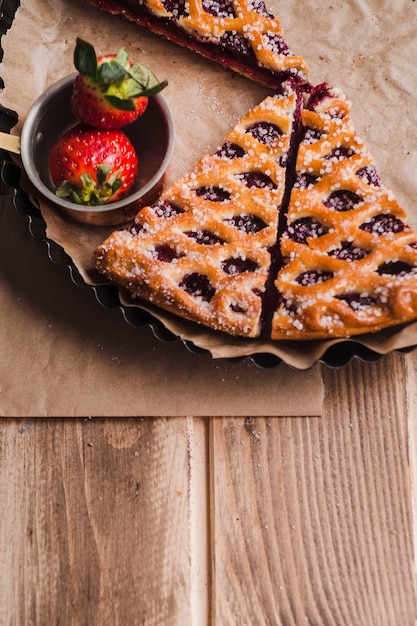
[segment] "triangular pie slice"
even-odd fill
[[[305,82],[308,71],[307,65],[302,57],[293,53],[284,39],[281,23],[267,9],[263,0],[87,0],[92,4],[113,14],[121,15],[146,28],[229,68],[269,87],[276,88],[286,78],[291,77],[300,82]]]
[[[183,177],[165,191],[155,205],[140,210],[131,226],[113,233],[94,253],[94,264],[101,273],[127,290],[135,297],[145,299],[175,314],[234,335],[254,337],[260,335],[272,255],[276,244],[279,212],[285,195],[286,173],[294,145],[294,135],[300,113],[300,96],[291,79],[283,85],[282,93],[268,97],[252,109],[228,134],[216,154],[203,157],[191,174]]]
[[[350,104],[340,91],[321,85],[314,88],[302,112],[302,132],[296,164],[296,180],[291,194],[287,217],[287,229],[281,240],[281,252],[285,263],[275,280],[280,297],[279,305],[273,317],[272,339],[315,339],[352,336],[381,329],[417,318],[417,238],[407,221],[407,216],[396,200],[391,190],[384,186],[377,173],[372,156],[355,131],[350,115]]]

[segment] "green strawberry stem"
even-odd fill
[[[108,178],[108,174],[111,172],[112,166],[108,164],[103,164],[98,166],[97,171],[97,182],[87,173],[82,174],[80,178],[82,185],[78,185],[68,180],[63,181],[56,189],[57,197],[66,198],[79,205],[98,206],[107,203],[122,185],[123,181],[119,176],[120,171],[115,171]]]
[[[120,49],[114,59],[99,63],[94,47],[83,39],[77,38],[74,53],[74,65],[78,72],[99,86],[106,100],[115,108],[121,110],[135,110],[134,99],[140,97],[152,97],[158,93],[167,86],[167,81],[160,82],[147,66],[136,63],[129,67],[128,53],[124,48]]]

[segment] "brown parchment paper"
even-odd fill
[[[65,267],[51,262],[44,249],[46,245],[33,239],[22,216],[13,208],[11,199],[3,197],[0,202],[0,416],[12,417],[143,416],[256,416],[287,416],[321,415],[323,392],[319,369],[315,368],[307,372],[295,372],[284,364],[270,370],[257,368],[251,361],[233,362],[214,360],[208,355],[189,353],[180,341],[166,343],[156,339],[149,328],[134,328],[127,324],[118,309],[108,310],[97,304],[91,289],[81,289],[73,284]],[[301,384],[304,394],[298,393]]]
[[[149,328],[137,329],[128,325],[118,310],[106,310],[97,303],[91,290],[78,288],[70,281],[66,267],[52,264],[46,253],[46,246],[36,241],[30,236],[25,219],[14,210],[11,197],[2,197],[0,208],[0,416],[35,417],[114,416],[255,415],[288,416],[321,415],[323,391],[319,368],[305,372],[295,372],[284,364],[270,370],[257,368],[251,361],[230,362],[188,352],[181,342],[165,343],[155,338]],[[72,53],[75,37],[79,34],[108,50],[123,45],[146,58],[141,41],[123,21],[115,29],[113,20],[80,2],[33,0],[22,3],[11,29],[3,40],[4,57],[0,73],[6,85],[0,102],[19,113],[18,134],[30,105],[44,89],[58,78],[72,71]],[[179,72],[173,72],[179,84],[184,83],[184,94],[172,92],[171,99],[185,103],[183,113],[178,110],[176,155],[172,164],[172,176],[176,176],[184,165],[197,159],[202,148],[193,144],[201,136],[195,131],[190,135],[187,120],[198,126],[205,113],[194,111],[201,90],[206,88],[205,105],[217,121],[220,134],[234,118],[216,99],[216,88],[210,91],[202,80],[188,89],[186,66],[172,58],[169,65]],[[88,279],[88,265],[92,247],[105,235],[101,229],[90,229],[63,220],[46,206],[41,207],[48,226],[48,236],[64,247]],[[160,75],[166,62],[166,49],[147,35],[148,57],[153,57],[152,47],[160,45],[159,58]],[[301,382],[305,391],[304,395],[296,394]]]
[[[1,99],[3,105],[19,112],[19,123],[13,132],[19,133],[27,112],[38,95],[59,78],[73,71],[72,54],[76,35],[92,41],[99,52],[109,52],[125,45],[133,57],[151,66],[160,79],[168,78],[169,84],[163,95],[173,114],[176,131],[176,141],[170,172],[171,181],[192,169],[200,155],[214,151],[234,123],[268,94],[268,90],[140,28],[121,17],[114,17],[78,0],[23,0],[11,30],[3,40],[4,56],[0,71],[5,84]],[[327,81],[342,88],[353,103],[353,116],[358,131],[375,154],[380,174],[408,211],[414,228],[417,223],[417,211],[413,205],[417,182],[415,174],[417,170],[415,114],[414,102],[417,91],[417,74],[413,62],[417,55],[417,41],[415,37],[416,5],[410,0],[399,0],[395,5],[377,0],[354,0],[348,3],[314,0],[303,3],[286,3],[270,0],[266,3],[283,24],[285,37],[290,46],[309,62],[311,82]],[[301,369],[308,369],[325,350],[327,344],[320,342],[294,344],[249,342],[218,335],[160,313],[160,319],[176,334],[210,350],[213,357],[237,356],[267,351],[277,354],[289,364]],[[64,247],[88,282],[97,281],[89,261],[91,251],[106,233],[96,229],[89,229],[63,219],[46,205],[41,203],[49,237]],[[363,343],[382,353],[401,347],[417,344],[417,324],[399,332],[391,331],[361,339]],[[302,410],[294,410],[293,414],[315,414],[317,406],[308,410],[310,399],[292,398]],[[318,381],[317,368],[302,374],[313,377],[313,387]],[[195,355],[181,355],[181,361],[195,363]],[[287,410],[274,408],[272,414],[286,414]],[[276,381],[282,376],[273,371],[272,378]],[[214,361],[211,367],[218,367],[221,362]],[[263,393],[271,393],[266,384]],[[246,403],[246,412],[252,411]],[[234,399],[229,397],[230,408]]]

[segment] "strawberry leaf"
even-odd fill
[[[95,81],[97,77],[97,68],[98,66],[97,57],[93,46],[80,38],[77,38],[74,53],[74,63],[75,67],[79,73]]]
[[[96,176],[97,180],[97,186],[100,187],[103,185],[108,175],[111,171],[113,167],[109,164],[100,164],[97,168],[97,172]]]
[[[66,199],[67,198],[71,201],[77,204],[84,205],[90,204],[91,195],[91,191],[83,188],[65,179],[56,189],[56,193],[58,197]]]
[[[167,86],[167,81],[160,82],[149,68],[140,64],[134,64],[127,72],[133,80],[133,82],[129,81],[129,97],[147,96],[147,97],[155,95]]]
[[[91,206],[98,206],[103,204],[103,200],[102,199],[97,193],[93,193],[90,198],[89,202],[87,203]]]
[[[105,99],[110,105],[116,109],[124,111],[135,111],[135,103],[131,100],[122,99],[116,96],[109,95],[105,95]]]
[[[63,198],[67,198],[71,196],[72,191],[74,187],[74,185],[67,180],[64,180],[61,184],[57,186],[56,191],[56,195],[59,197]]]
[[[89,192],[90,192],[95,189],[96,184],[95,183],[95,182],[90,175],[86,172],[80,175],[80,177],[83,185],[83,189]]]
[[[167,80],[160,83],[154,83],[147,85],[141,85],[131,79],[124,84],[124,92],[125,98],[149,97],[155,95],[167,86]]]
[[[98,72],[100,81],[106,84],[111,84],[116,83],[123,80],[126,75],[126,71],[124,67],[120,63],[113,59],[112,61],[104,63],[100,66]]]
[[[114,195],[122,185],[123,183],[122,179],[121,178],[117,178],[113,183],[111,187],[111,195]]]
[[[121,48],[118,52],[115,59],[119,64],[125,68],[127,68],[128,64],[128,52],[123,48]]]
[[[152,73],[150,71],[147,67],[137,63],[127,70],[129,74],[134,80],[137,83],[142,87],[147,87],[150,81]]]
[[[117,171],[112,172],[110,176],[108,177],[107,182],[111,187],[117,179],[118,179],[120,174],[120,170],[115,170]]]
[[[106,98],[111,105],[120,110],[133,111],[135,106],[128,103],[129,99],[133,99],[141,96],[146,97],[154,96],[167,86],[167,81],[160,82],[147,66],[137,63],[128,68],[128,53],[123,47],[119,50],[114,60],[103,62],[99,67],[97,56],[93,46],[81,38],[77,38],[74,53],[74,64],[79,73],[97,83],[101,83],[102,90],[107,91]]]
[[[168,84],[169,83],[165,80],[152,86],[151,88],[148,88],[141,94],[147,97],[151,97],[157,94],[165,88]]]
[[[124,82],[124,96],[126,99],[139,97],[139,96],[143,95],[144,88],[133,79],[130,78]]]
[[[152,71],[147,67],[136,62],[130,69],[127,69],[127,71],[132,78],[140,85],[144,88],[150,88],[159,83],[158,79],[156,77]]]
[[[84,205],[91,205],[91,200],[92,196],[84,190],[78,189],[73,189],[71,195],[71,200],[77,204]]]

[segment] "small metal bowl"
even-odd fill
[[[77,122],[71,111],[71,94],[76,72],[53,84],[36,101],[31,108],[23,125],[20,148],[22,163],[29,180],[37,191],[56,208],[66,215],[79,222],[94,225],[119,225],[130,221],[142,206],[150,204],[156,200],[162,189],[173,149],[174,141],[174,130],[172,118],[165,101],[159,94],[150,98],[145,112],[137,121],[122,129],[132,142],[138,157],[138,175],[132,188],[121,200],[96,207],[82,206],[60,198],[55,193],[55,188],[50,175],[48,163],[48,156],[53,145],[60,136]]]

